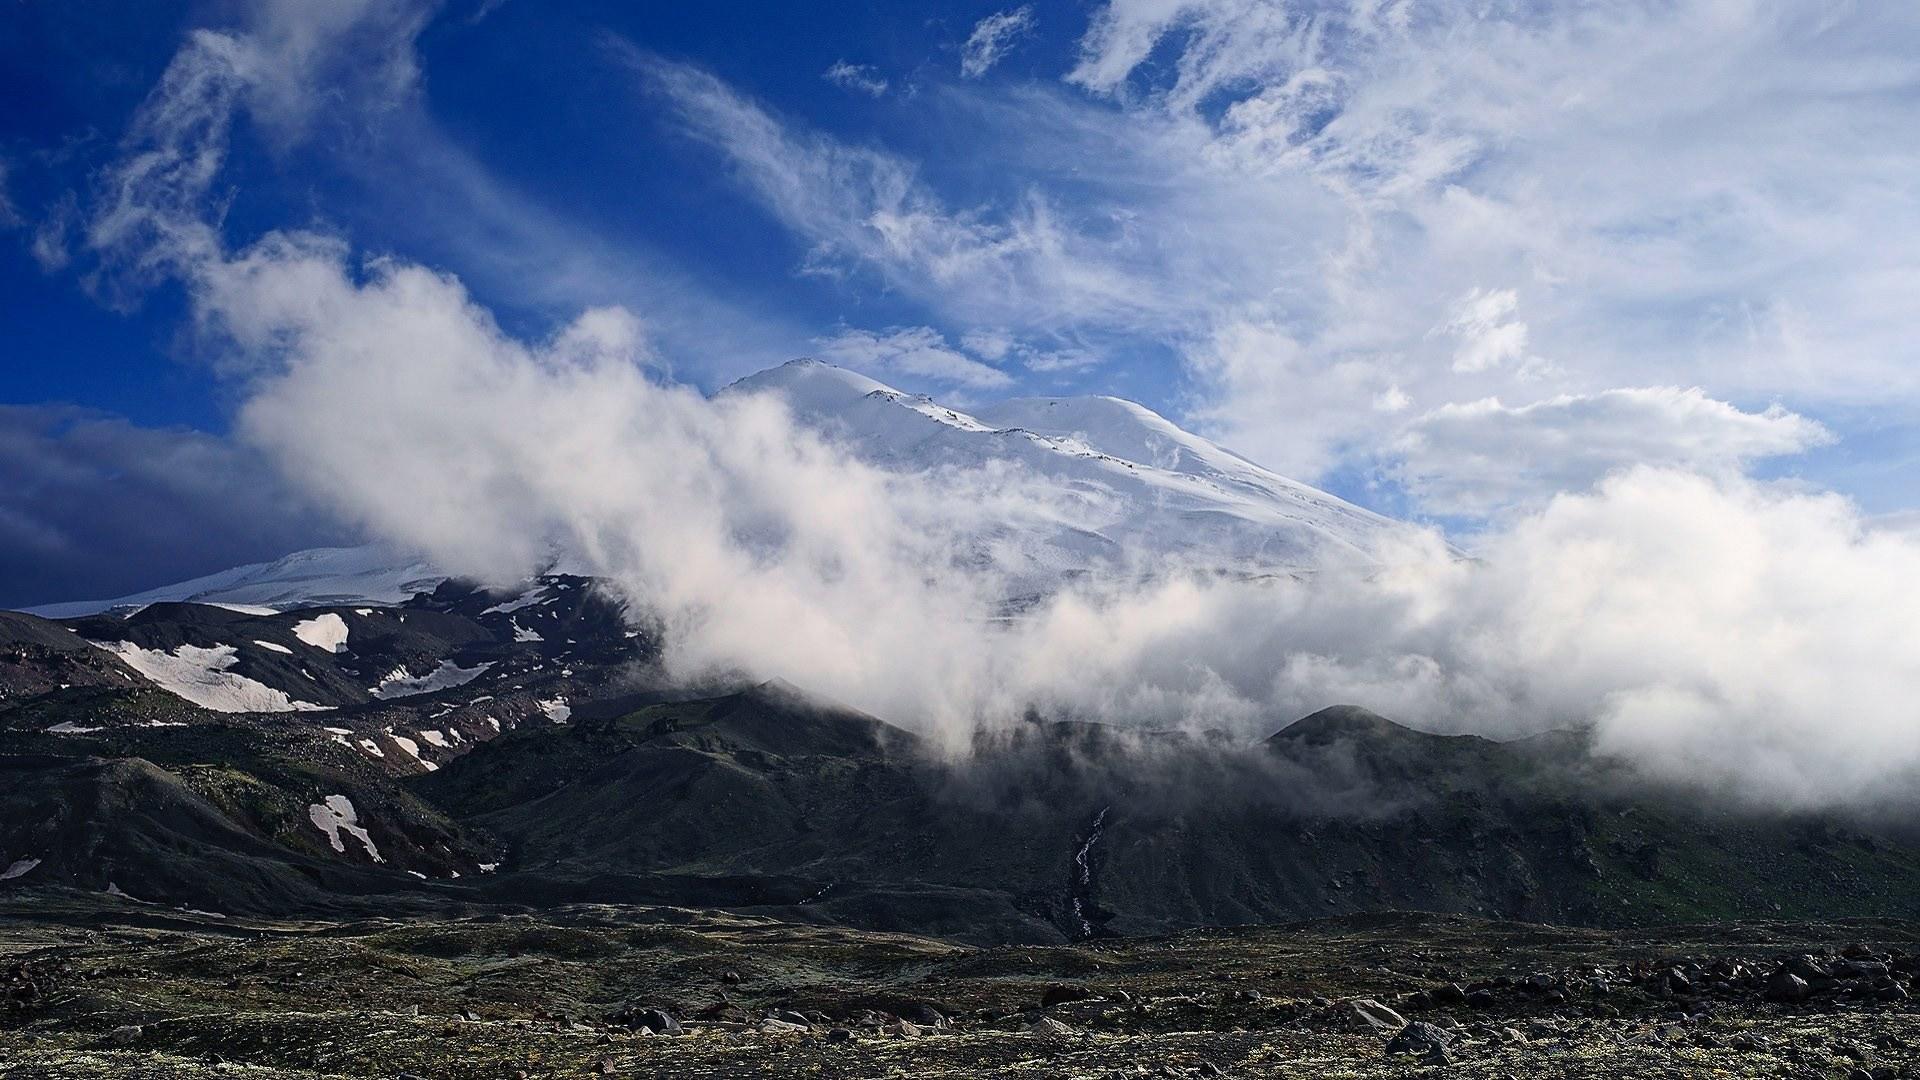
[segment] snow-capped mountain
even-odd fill
[[[1006,562],[1023,589],[1132,560],[1134,568],[1169,560],[1216,570],[1284,572],[1377,562],[1383,545],[1408,527],[1256,465],[1131,401],[1108,397],[1020,398],[960,410],[896,389],[864,375],[813,360],[797,360],[742,379],[720,393],[775,395],[800,419],[875,466],[906,472],[1002,466],[1023,479],[1031,508],[992,522],[980,540],[981,556]],[[116,599],[48,605],[33,612],[49,618],[69,618],[163,602],[193,602],[280,611],[324,605],[393,604],[434,587],[447,576],[424,559],[370,545],[309,550]]]
[[[60,603],[29,609],[32,614],[54,619],[75,618],[104,611],[131,611],[154,603],[191,602],[264,612],[329,605],[371,604],[383,606],[398,603],[420,592],[430,591],[448,576],[423,559],[398,553],[383,545],[373,544],[350,547],[315,548],[296,552],[270,562],[251,564],[114,599]]]
[[[1110,397],[1019,398],[961,410],[895,389],[864,375],[812,360],[797,360],[735,382],[721,393],[767,393],[781,398],[802,422],[821,430],[872,464],[907,471],[1000,464],[1016,468],[1045,498],[1047,515],[1007,525],[1028,534],[1014,544],[1053,572],[1074,572],[1121,558],[1175,559],[1210,568],[1258,571],[1300,570],[1377,562],[1383,544],[1409,527],[1272,472],[1183,429],[1138,403]]]

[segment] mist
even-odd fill
[[[776,401],[737,394],[708,399],[651,371],[642,326],[619,310],[590,311],[546,343],[513,341],[451,278],[391,260],[355,270],[325,238],[281,235],[201,270],[200,312],[256,363],[242,428],[297,484],[382,539],[423,551],[452,571],[503,586],[520,580],[556,553],[614,584],[663,631],[665,674],[680,681],[777,676],[963,748],[976,728],[1011,723],[1027,712],[1126,724],[1223,728],[1253,736],[1330,703],[1357,703],[1427,730],[1509,736],[1590,723],[1601,751],[1630,758],[1653,776],[1720,789],[1743,800],[1795,806],[1869,802],[1893,795],[1920,763],[1920,625],[1912,616],[1920,550],[1911,535],[1872,529],[1845,499],[1751,480],[1648,469],[1625,472],[1502,526],[1463,559],[1436,534],[1412,532],[1373,569],[1236,580],[1177,566],[1110,574],[1063,589],[1013,621],[994,617],[1022,569],[980,557],[998,524],[1048,510],[1015,470],[894,473],[870,467],[792,420]]]
[[[1257,736],[1329,703],[1357,703],[1422,729],[1506,736],[1590,724],[1599,752],[1627,759],[1648,775],[1771,808],[1870,805],[1899,795],[1920,771],[1920,539],[1873,527],[1842,497],[1729,475],[1631,469],[1497,525],[1463,559],[1437,532],[1412,530],[1369,569],[1238,579],[1179,565],[1122,565],[1055,592],[1014,620],[998,616],[1027,571],[991,542],[1004,523],[1065,513],[1014,468],[895,473],[864,464],[766,398],[705,395],[675,384],[649,348],[646,325],[622,308],[590,309],[543,341],[513,337],[452,276],[396,258],[363,258],[324,232],[276,232],[231,251],[205,205],[230,122],[259,79],[231,38],[204,32],[187,45],[143,113],[122,168],[109,179],[90,237],[110,271],[183,282],[201,330],[245,394],[239,428],[302,491],[378,539],[422,552],[452,572],[507,587],[561,555],[569,567],[607,579],[662,636],[664,676],[677,681],[778,677],[929,735],[958,755],[978,733],[1031,713],[1128,725],[1215,728]]]

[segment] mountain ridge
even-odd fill
[[[1139,563],[1241,573],[1305,571],[1371,562],[1412,528],[1270,471],[1175,424],[1139,403],[1106,396],[1007,399],[963,411],[830,364],[805,358],[749,375],[716,392],[715,399],[758,393],[777,397],[799,420],[875,466],[908,472],[991,466],[1017,469],[1048,513],[997,523],[978,540],[980,560],[1006,560],[1015,596],[1038,595],[1077,575]],[[313,548],[111,599],[45,604],[26,609],[33,614],[56,619],[134,610],[151,603],[196,602],[256,611],[355,605],[392,606],[433,588],[450,576],[425,557],[376,543],[353,547]]]

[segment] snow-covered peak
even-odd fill
[[[416,593],[433,589],[447,576],[419,557],[405,556],[381,545],[306,549],[269,562],[247,565],[115,599],[54,604],[32,609],[31,613],[50,618],[74,618],[106,611],[124,611],[164,602],[189,602],[268,609],[279,611],[326,605],[374,604],[383,605],[402,602]]]
[[[875,466],[902,472],[994,466],[1024,479],[1042,510],[1023,519],[987,522],[976,557],[998,561],[1023,588],[1045,590],[1051,581],[1117,564],[1150,565],[1169,560],[1228,571],[1268,572],[1376,562],[1385,542],[1409,528],[1305,484],[1280,476],[1188,431],[1139,404],[1112,397],[1022,398],[958,409],[886,385],[862,374],[813,360],[796,360],[737,381],[720,395],[759,393],[778,397],[796,418]],[[34,613],[64,619],[170,601],[290,608],[398,603],[445,580],[445,573],[420,559],[368,546],[314,549],[113,600],[50,605]],[[555,571],[588,573],[558,552]]]
[[[1372,561],[1385,541],[1408,527],[1271,471],[1182,428],[1140,404],[1112,397],[1023,398],[956,409],[819,361],[798,360],[741,380],[722,393],[767,393],[781,398],[800,421],[814,427],[874,465],[905,471],[998,464],[1018,466],[1044,490],[1047,484],[1066,524],[1005,523],[1013,532],[1026,532],[1022,546],[1035,565],[1059,572],[1079,572],[1117,558],[1178,557],[1223,569],[1269,570],[1304,569]],[[1003,551],[1008,530],[998,530],[996,544]]]

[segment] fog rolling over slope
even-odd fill
[[[1137,403],[1110,397],[1023,398],[952,408],[923,395],[908,395],[871,378],[815,360],[798,360],[742,379],[721,392],[771,394],[807,426],[852,449],[861,460],[882,468],[910,473],[999,471],[1027,487],[1039,501],[1028,519],[984,523],[979,556],[1003,563],[1044,589],[1050,577],[1100,571],[1209,569],[1238,575],[1379,565],[1396,533],[1404,539],[1411,529],[1307,485],[1279,476],[1178,427]]]
[[[1181,428],[1136,403],[1108,397],[1016,399],[976,406],[966,413],[833,365],[802,358],[742,379],[721,390],[721,396],[764,395],[789,409],[797,421],[869,465],[910,476],[996,474],[1025,489],[1033,512],[1023,517],[979,522],[962,558],[1025,592],[1050,594],[1079,576],[1207,571],[1236,576],[1374,567],[1416,530],[1266,470]],[[390,604],[431,588],[448,575],[423,559],[377,544],[356,548],[315,549],[113,599],[43,605],[32,612],[57,619],[174,600],[283,608],[362,602]],[[557,547],[542,567],[563,572],[586,569],[588,557]]]

